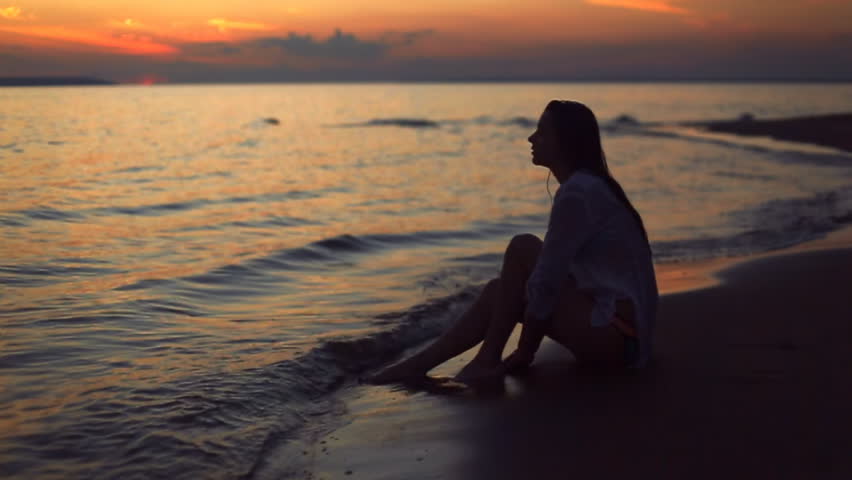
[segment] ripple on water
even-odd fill
[[[37,220],[60,221],[64,221],[68,222],[79,221],[85,218],[85,215],[75,212],[60,210],[50,207],[41,207],[15,212],[30,219]]]
[[[51,264],[20,264],[18,265],[0,265],[0,285],[6,285],[20,287],[36,287],[61,283],[69,278],[84,277],[97,277],[125,273],[123,269],[104,267],[97,267]]]

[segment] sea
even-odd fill
[[[809,145],[701,132],[691,122],[734,119],[746,114],[762,119],[852,111],[852,84],[549,83],[182,85],[0,88],[0,477],[30,479],[253,478],[274,453],[323,425],[346,419],[338,396],[361,376],[439,334],[476,296],[485,281],[497,275],[506,244],[516,233],[544,234],[556,181],[531,163],[529,136],[549,99],[575,99],[590,105],[598,117],[609,167],[643,217],[657,265],[760,253],[815,239],[852,223],[852,154]]]

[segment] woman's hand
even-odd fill
[[[518,344],[517,349],[503,361],[503,366],[506,373],[518,372],[526,369],[532,362],[544,336],[544,329],[540,326],[541,322],[525,310],[523,326]]]
[[[503,363],[506,373],[513,373],[525,370],[533,361],[535,356],[535,352],[521,349],[517,349],[504,360]]]

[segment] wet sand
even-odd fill
[[[693,124],[713,132],[729,133],[748,136],[768,136],[779,140],[809,143],[852,152],[852,113],[836,114],[782,119],[742,119],[731,121],[724,121]]]
[[[790,250],[715,266],[716,285],[687,290],[678,279],[706,276],[708,264],[690,274],[690,264],[667,267],[671,275],[660,279],[663,294],[659,313],[654,366],[641,374],[601,375],[576,371],[569,351],[547,341],[527,376],[507,378],[504,392],[484,393],[447,386],[412,390],[397,386],[353,386],[343,393],[349,423],[332,431],[316,432],[313,440],[271,456],[256,477],[265,479],[264,471],[286,472],[292,478],[442,479],[593,478],[717,479],[721,478],[852,479],[852,411],[849,407],[852,392],[852,237],[848,229],[827,239]],[[451,376],[471,357],[473,350],[436,369],[433,374]]]

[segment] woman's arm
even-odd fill
[[[527,350],[536,351],[538,348],[546,333],[547,327],[549,327],[549,322],[539,320],[526,313],[525,312],[522,331],[519,341],[519,348],[523,347]]]
[[[557,302],[560,288],[571,272],[571,266],[577,253],[595,232],[600,224],[600,215],[595,215],[590,206],[586,195],[583,191],[569,185],[563,185],[557,193],[551,212],[547,233],[535,267],[527,282],[527,293],[528,301],[518,348],[527,354],[536,352],[548,328]]]

